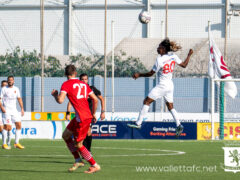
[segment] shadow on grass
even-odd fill
[[[82,173],[84,174],[85,173],[80,171],[80,170],[75,172],[71,172],[71,173],[66,170],[67,171],[60,171],[62,170],[56,171],[40,170],[31,170],[21,169],[23,170],[19,169],[2,169],[1,167],[0,172],[2,171],[3,172],[15,172],[30,173],[52,173],[57,174],[55,173],[68,174],[79,173],[83,174]]]
[[[73,162],[69,162],[57,161],[30,161],[26,160],[28,161],[22,161],[20,162],[33,163],[45,163],[50,164],[48,163],[57,164],[73,164]]]

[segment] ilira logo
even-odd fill
[[[236,173],[240,171],[240,147],[223,147],[224,151],[224,165],[222,165],[222,168],[227,172],[232,172]]]
[[[22,128],[21,130],[21,134],[24,135],[36,135],[37,133],[37,129],[35,128]],[[17,133],[16,132],[16,128],[13,128],[12,131],[13,134]]]

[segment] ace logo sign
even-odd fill
[[[240,172],[240,147],[223,147],[224,151],[224,165],[222,165],[222,168],[227,172],[233,172],[235,173]]]

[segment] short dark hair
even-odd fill
[[[70,76],[74,74],[76,71],[76,67],[73,65],[67,65],[65,68],[65,74],[66,76]]]
[[[6,80],[2,80],[1,83],[7,82],[6,83],[8,82]]]
[[[81,81],[82,77],[87,76],[87,77],[89,76],[85,73],[81,73],[83,74],[79,74],[81,75],[79,77]]]
[[[8,75],[7,81],[9,78],[13,78],[14,80],[14,76],[10,75],[9,77]]]

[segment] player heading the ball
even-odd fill
[[[172,78],[173,71],[176,63],[180,66],[184,68],[186,68],[190,59],[191,55],[193,54],[193,50],[191,48],[185,61],[180,60],[178,56],[170,52],[175,52],[182,48],[178,45],[175,42],[171,41],[167,38],[166,37],[159,45],[157,49],[158,55],[155,63],[151,71],[146,73],[135,73],[133,76],[134,80],[140,77],[149,77],[156,73],[157,73],[157,77],[158,81],[157,85],[153,88],[145,99],[144,98],[143,106],[139,114],[139,116],[136,122],[132,124],[128,124],[128,126],[132,128],[136,128],[140,129],[143,119],[146,115],[149,109],[150,104],[156,100],[162,97],[164,98],[167,106],[173,118],[176,122],[177,129],[176,130],[176,136],[179,137],[182,132],[184,127],[181,124],[179,120],[177,111],[174,109],[173,104],[173,95],[174,87],[173,83]]]

